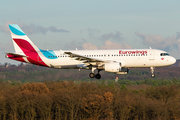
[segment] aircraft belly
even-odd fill
[[[150,61],[146,59],[137,59],[135,60],[130,60],[126,61],[126,67],[150,67],[155,64],[154,63],[153,61]]]
[[[50,67],[56,68],[67,69],[77,69],[78,67],[76,66],[83,63],[80,61],[75,60],[71,60],[67,58],[68,59],[58,59],[54,60],[56,59],[53,60],[49,60],[47,61]]]
[[[165,66],[169,64],[163,62],[159,60],[138,60],[134,61],[132,62],[133,61],[128,61],[127,64],[126,68],[127,67],[156,67]]]

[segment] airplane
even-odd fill
[[[155,49],[124,49],[102,50],[64,50],[66,51],[60,50],[43,50],[38,48],[28,37],[17,24],[9,24],[9,28],[10,30],[13,43],[15,49],[15,53],[6,53],[5,57],[14,60],[27,63],[34,64],[39,66],[43,66],[52,68],[63,69],[87,69],[92,71],[89,75],[90,78],[94,78],[99,79],[101,78],[100,71],[104,70],[104,71],[113,73],[118,74],[128,74],[129,72],[129,68],[150,68],[152,77],[155,77],[154,68],[157,67],[168,66],[174,64],[177,60],[166,52],[161,50]],[[95,73],[95,70],[97,70],[97,73]]]

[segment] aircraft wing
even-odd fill
[[[70,52],[63,52],[66,54],[70,55],[71,58],[75,58],[75,60],[84,61],[84,63],[93,62],[106,62],[104,60],[95,58],[88,57],[74,53]]]

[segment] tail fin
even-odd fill
[[[9,24],[9,26],[11,33],[12,38],[15,50],[15,53],[23,54],[24,52],[24,54],[28,52],[32,52],[39,51],[39,50],[34,44],[28,37],[21,29],[17,24]]]
[[[12,37],[15,50],[15,53],[7,53],[7,57],[9,58],[23,62],[26,62],[34,64],[43,66],[47,66],[48,68],[48,65],[44,62],[42,60],[39,54],[38,54],[40,50],[34,45],[34,44],[21,29],[17,24],[10,24],[9,26],[11,33],[11,35]]]

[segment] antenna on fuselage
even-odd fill
[[[64,54],[64,53],[60,48],[60,54]]]

